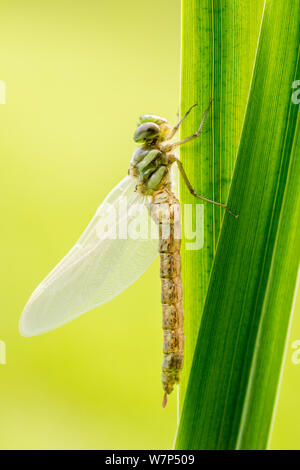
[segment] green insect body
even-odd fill
[[[171,132],[171,127],[165,119],[151,115],[147,115],[140,118],[140,123],[134,135],[134,140],[143,145],[134,152],[130,165],[129,173],[137,178],[137,191],[143,194],[151,196],[150,212],[159,227],[160,276],[162,284],[161,295],[163,315],[163,320],[162,324],[164,332],[163,348],[162,379],[163,388],[165,393],[163,403],[165,407],[167,400],[167,395],[171,393],[175,384],[179,383],[183,364],[184,344],[182,292],[180,253],[180,240],[175,237],[181,219],[175,217],[180,213],[180,205],[171,188],[170,175],[170,168],[174,161],[174,155],[165,151],[164,146],[165,137]]]
[[[176,162],[180,172],[191,194],[197,198],[225,208],[227,212],[236,217],[224,204],[213,201],[197,194],[190,183],[180,161],[172,152],[176,147],[184,144],[198,137],[201,131],[212,101],[205,112],[198,131],[186,138],[177,142],[171,140],[179,128],[181,123],[189,113],[194,106],[187,112],[173,129],[165,118],[153,115],[141,115],[133,140],[140,145],[135,151],[130,162],[129,174],[137,179],[136,190],[142,194],[151,197],[150,209],[151,215],[159,227],[159,241],[161,289],[161,294],[163,317],[162,323],[164,334],[163,346],[162,383],[164,392],[163,407],[166,406],[168,394],[172,392],[175,384],[179,384],[181,371],[183,366],[184,352],[184,314],[182,298],[181,264],[180,247],[181,241],[180,204],[171,188],[170,167]]]

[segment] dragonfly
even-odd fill
[[[108,195],[98,209],[87,227],[72,249],[54,268],[35,290],[27,302],[20,318],[19,327],[21,335],[28,337],[48,332],[65,324],[82,314],[111,300],[139,278],[152,263],[159,253],[160,261],[163,343],[162,384],[164,392],[162,406],[166,406],[168,396],[179,382],[184,360],[184,318],[180,247],[181,243],[180,204],[172,188],[172,165],[177,164],[181,176],[191,194],[195,197],[223,208],[232,216],[237,217],[226,205],[209,199],[196,193],[189,180],[181,162],[174,152],[176,148],[197,138],[200,134],[212,103],[211,99],[209,105],[205,111],[198,130],[189,137],[176,141],[172,140],[183,121],[196,105],[189,109],[173,128],[165,118],[149,114],[141,116],[133,137],[138,146],[132,156],[128,173]],[[140,225],[146,222],[146,216],[155,222],[157,236],[140,237],[130,236],[124,230],[124,225],[138,221]],[[125,199],[127,204],[127,210],[116,210],[121,201]],[[139,212],[132,210],[137,205],[146,209]]]

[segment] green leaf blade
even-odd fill
[[[236,156],[249,90],[263,8],[264,0],[258,0],[254,3],[247,0],[236,2],[227,2],[223,0],[182,0],[182,25],[183,29],[181,107],[182,115],[194,102],[199,104],[183,123],[181,136],[191,135],[197,129],[211,97],[215,100],[209,114],[201,137],[181,148],[181,160],[197,192],[216,201],[226,202]],[[180,393],[180,401],[182,405],[187,385],[212,265],[224,211],[214,206],[204,205],[204,247],[200,250],[184,251],[182,272],[184,289],[185,325],[186,340],[185,351],[185,362]],[[181,181],[180,191],[183,204],[194,204],[195,200]],[[197,265],[197,270],[191,271]]]
[[[290,320],[290,314],[300,258],[299,221],[300,195],[299,106],[293,104],[291,100],[293,82],[299,75],[300,4],[291,0],[267,0],[252,85],[228,205],[240,214],[238,221],[225,215],[211,277],[177,439],[177,449],[264,449],[267,445]]]

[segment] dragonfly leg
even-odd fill
[[[213,101],[212,97],[209,104],[209,105],[205,111],[198,130],[193,134],[192,135],[173,144],[173,148],[177,147],[197,138],[200,134],[202,130],[205,120],[209,111]]]
[[[214,201],[197,194],[193,187],[192,186],[188,178],[181,162],[178,158],[174,157],[174,161],[176,161],[179,170],[188,189],[191,194],[195,197],[215,205],[222,207],[231,215],[236,218],[240,217],[239,216],[239,215],[233,213],[225,204]]]
[[[168,137],[169,138],[160,145],[160,149],[164,152],[169,152],[173,150],[173,149],[190,141],[193,140],[199,136],[202,130],[205,120],[213,101],[211,97],[209,105],[205,111],[198,130],[195,133],[188,137],[179,141],[171,143],[169,141],[174,135],[175,134],[184,118],[188,115],[191,110],[196,104],[191,107],[188,111],[173,129]],[[175,128],[175,133],[174,131]]]
[[[168,140],[172,139],[178,130],[180,126],[183,121],[188,115],[194,107],[198,105],[197,103],[195,104],[189,108],[189,109],[179,121],[174,127],[171,131],[168,137]],[[179,116],[179,111],[178,113],[178,118]]]

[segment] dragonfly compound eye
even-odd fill
[[[147,123],[140,124],[136,130],[133,138],[135,142],[140,143],[153,140],[159,135],[160,131],[160,126],[152,122],[145,122]]]

